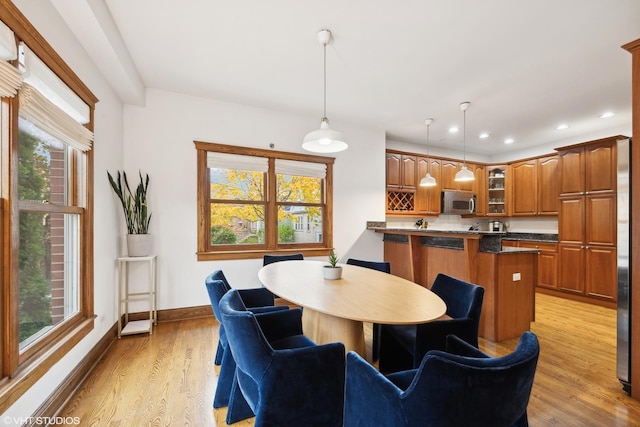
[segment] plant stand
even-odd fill
[[[118,338],[124,335],[143,333],[148,333],[152,335],[153,325],[157,325],[157,255],[141,257],[121,257],[117,259],[118,263],[117,273],[118,289]],[[129,287],[129,263],[147,263],[148,267],[147,278],[148,278],[146,291],[134,292],[130,292]],[[129,321],[129,302],[147,302],[149,309],[148,319],[138,320]]]

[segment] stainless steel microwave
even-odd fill
[[[472,215],[476,213],[476,195],[469,191],[443,191],[442,195],[441,212],[444,214],[467,215]]]

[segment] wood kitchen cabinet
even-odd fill
[[[391,152],[387,152],[386,157],[386,184],[387,188],[392,189],[415,190],[416,186],[416,169],[417,159],[415,155],[408,155]]]
[[[417,156],[388,151],[386,154],[386,187],[387,199],[386,201],[387,213],[392,214],[414,214],[416,206],[416,198]]]
[[[417,157],[417,174],[416,183],[417,181],[415,210],[417,214],[430,215],[439,215],[441,212],[441,162],[439,159],[422,157]],[[420,180],[427,174],[427,170],[436,181],[436,185],[432,187],[423,187],[419,186]]]
[[[539,250],[537,258],[537,278],[536,287],[558,290],[558,243],[548,242],[528,241],[502,240],[502,246],[518,247],[535,249]]]
[[[526,216],[549,215],[554,216],[558,214],[558,187],[556,182],[557,176],[558,156],[554,155],[545,157],[532,159],[511,164],[510,172],[511,186],[511,198],[510,203],[512,216]]]
[[[507,182],[508,168],[506,165],[494,165],[486,167],[487,178],[486,181],[486,216],[506,216],[508,211],[507,208],[508,180]]]
[[[617,211],[616,177],[617,169],[617,140],[621,137],[615,136],[575,146],[559,148],[559,185],[560,189],[558,226],[559,238],[558,252],[559,262],[558,289],[565,292],[614,304],[617,299],[617,247]]]
[[[617,140],[621,137],[617,136],[594,141],[576,146],[560,148],[558,153],[560,177],[560,196],[579,195],[607,192],[616,192],[616,176],[617,168],[616,159]]]
[[[459,182],[455,181],[455,174],[461,169],[465,162],[452,160],[447,160],[443,159],[441,163],[442,191],[470,191],[475,192],[478,190],[477,177],[476,171],[480,170],[484,172],[484,166],[469,162],[466,162],[466,167],[476,175],[476,179],[473,181]]]

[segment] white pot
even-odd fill
[[[334,267],[328,266],[324,266],[323,271],[323,275],[325,279],[329,280],[333,280],[340,279],[342,275],[342,270],[343,270],[341,266]]]
[[[128,256],[133,257],[137,257],[148,256],[152,254],[152,238],[151,234],[127,234],[127,250]]]

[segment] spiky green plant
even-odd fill
[[[130,189],[126,173],[118,171],[116,179],[107,171],[109,181],[112,188],[121,202],[126,222],[128,234],[148,234],[152,214],[148,212],[147,195],[150,177],[146,173],[144,179],[140,171],[139,173],[140,181],[134,194]]]
[[[339,259],[333,250],[332,249],[328,257],[329,265],[330,263],[331,267],[336,268]]]

